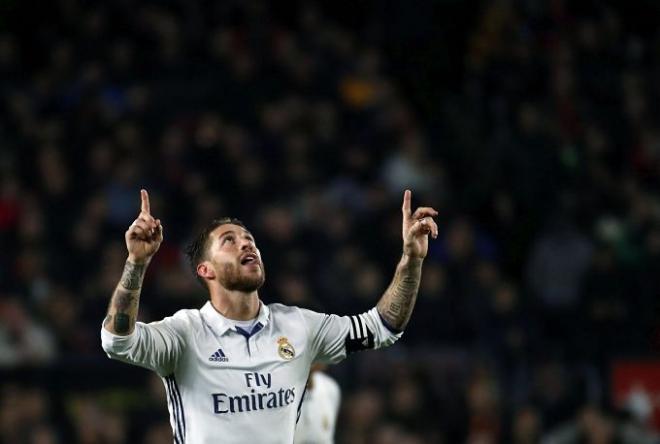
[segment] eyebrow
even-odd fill
[[[234,230],[229,230],[219,235],[218,238],[219,240],[223,238],[225,236],[229,234],[236,234],[236,231]],[[244,234],[248,236],[253,240],[254,240],[254,235],[253,237],[252,233],[247,230],[244,230]]]

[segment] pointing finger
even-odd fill
[[[411,191],[409,190],[405,190],[403,199],[402,210],[403,216],[406,221],[410,218],[411,214]]]
[[[141,211],[147,214],[150,214],[150,205],[148,192],[144,189],[142,189],[141,192]]]

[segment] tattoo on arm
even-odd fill
[[[114,292],[109,305],[108,312],[103,324],[106,329],[111,332],[116,334],[125,335],[131,333],[134,327],[137,316],[141,287],[147,264],[137,264],[127,261],[120,281]]]
[[[138,290],[141,286],[142,282],[146,268],[146,264],[135,264],[127,261],[120,282],[121,285],[128,290]]]
[[[118,313],[115,317],[114,325],[114,329],[116,333],[120,334],[124,334],[128,333],[131,327],[130,317],[126,314],[122,313]]]
[[[407,324],[411,316],[416,299],[421,278],[422,259],[414,259],[405,257],[401,259],[398,265],[392,282],[379,301],[377,307],[378,310],[383,319],[392,327],[398,330],[403,330]]]
[[[114,303],[115,308],[119,312],[123,312],[127,311],[130,307],[132,302],[136,300],[136,296],[129,291],[117,290],[115,294]]]

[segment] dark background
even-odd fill
[[[388,284],[400,253],[400,203],[404,188],[412,188],[414,204],[438,208],[441,237],[431,244],[416,309],[404,339],[386,351],[360,354],[329,370],[344,390],[336,440],[343,443],[656,443],[649,417],[656,396],[644,386],[621,403],[612,390],[612,369],[625,359],[652,362],[660,346],[658,312],[660,249],[658,83],[660,63],[659,4],[653,1],[358,1],[348,5],[335,2],[197,1],[121,1],[102,3],[59,0],[45,3],[0,1],[0,440],[7,443],[156,443],[172,441],[161,382],[148,372],[107,360],[100,347],[99,328],[125,259],[124,232],[139,210],[139,188],[150,190],[153,214],[163,220],[166,238],[146,277],[139,313],[145,322],[203,304],[206,297],[185,264],[181,251],[194,232],[216,216],[239,216],[255,234],[268,271],[262,299],[350,315],[372,307]]]

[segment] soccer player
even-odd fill
[[[335,428],[341,400],[341,391],[336,381],[322,371],[326,367],[322,364],[314,363],[306,387],[305,397],[300,416],[295,433],[294,444],[330,444],[334,443]]]
[[[292,443],[312,362],[337,363],[353,352],[388,346],[400,338],[412,312],[420,282],[422,265],[428,250],[428,236],[437,237],[438,228],[432,217],[438,214],[433,208],[421,207],[411,213],[411,191],[405,190],[402,208],[403,252],[392,281],[375,307],[364,313],[351,316],[330,315],[278,304],[263,304],[257,292],[265,280],[264,266],[253,236],[239,220],[226,218],[214,221],[203,230],[187,251],[196,275],[209,291],[209,301],[200,309],[185,309],[160,321],[147,324],[136,322],[142,282],[147,267],[163,240],[163,227],[160,220],[151,216],[148,192],[141,190],[141,212],[125,233],[128,256],[122,276],[112,296],[101,332],[102,346],[109,357],[154,370],[163,380],[168,394],[168,406],[175,443]]]

